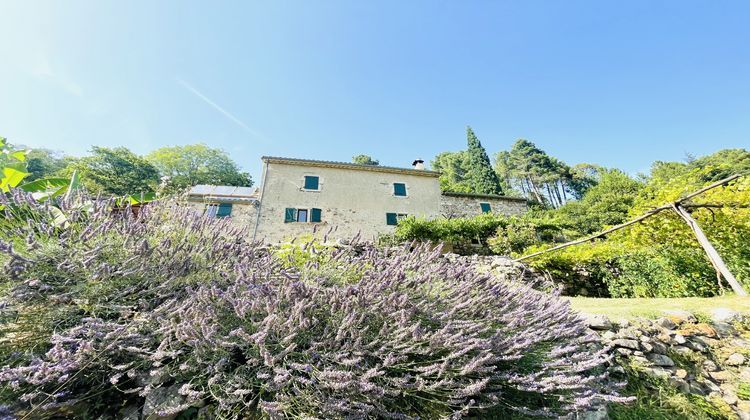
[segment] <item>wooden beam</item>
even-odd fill
[[[660,207],[655,209],[654,209],[639,217],[630,221],[612,227],[604,231],[576,240],[572,241],[550,248],[543,250],[515,259],[516,263],[545,253],[554,251],[593,240],[625,227],[639,222],[669,208],[670,207]]]
[[[688,211],[683,207],[677,204],[673,204],[673,209],[688,225],[693,231],[698,241],[703,248],[716,271],[721,274],[730,285],[736,294],[740,296],[747,296],[747,293],[742,286],[731,273],[719,254],[710,242],[698,224],[696,220],[692,218]]]

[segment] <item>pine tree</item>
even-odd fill
[[[467,126],[467,140],[468,146],[467,153],[468,169],[466,175],[466,179],[471,188],[474,193],[493,194],[502,194],[503,192],[497,175],[493,169],[486,151],[483,147],[471,128]]]

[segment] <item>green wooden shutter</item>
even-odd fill
[[[312,208],[311,210],[311,214],[310,221],[314,223],[316,223],[321,222],[322,210],[318,208]]]
[[[483,213],[486,213],[491,212],[491,207],[489,203],[480,203],[480,206]]]
[[[394,195],[397,196],[405,196],[407,195],[406,190],[406,185],[403,183],[394,183]]]
[[[319,188],[319,178],[316,176],[305,176],[304,188],[310,190],[318,190]]]
[[[221,218],[230,216],[232,211],[232,204],[230,203],[223,203],[219,204],[218,209],[216,215],[217,218]]]
[[[286,223],[291,222],[295,222],[296,216],[296,209],[294,208],[286,208],[285,211],[285,217],[284,222]]]
[[[397,225],[398,223],[397,213],[386,213],[386,221],[387,225]]]

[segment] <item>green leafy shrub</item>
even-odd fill
[[[395,232],[396,239],[402,241],[411,241],[415,240],[422,241],[448,242],[475,241],[485,243],[490,236],[494,235],[498,227],[507,225],[508,221],[507,217],[490,213],[486,213],[478,216],[467,218],[456,218],[448,219],[442,218],[429,220],[412,216],[400,221]]]
[[[540,239],[539,226],[525,218],[510,217],[505,224],[497,227],[495,235],[488,239],[487,242],[491,250],[496,254],[507,255],[517,254],[535,244],[540,243]]]

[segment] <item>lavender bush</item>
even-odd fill
[[[0,239],[3,263],[0,354],[6,359],[0,371],[1,399],[14,413],[35,418],[56,415],[115,416],[123,406],[143,404],[168,389],[175,392],[171,405],[159,407],[156,414],[189,413],[192,407],[207,406],[216,417],[234,418],[247,413],[273,418],[296,417],[340,418],[344,417],[421,418],[510,415],[559,416],[619,399],[602,368],[607,361],[596,340],[565,301],[522,284],[508,283],[478,272],[471,265],[451,263],[426,247],[409,247],[386,253],[366,244],[334,249],[311,242],[300,244],[300,251],[326,256],[291,260],[288,250],[279,253],[247,240],[247,233],[231,226],[226,220],[205,218],[175,203],[151,204],[136,216],[129,210],[113,212],[110,203],[96,200],[90,208],[60,204],[67,220],[61,224],[58,212],[17,193],[6,201]]]

